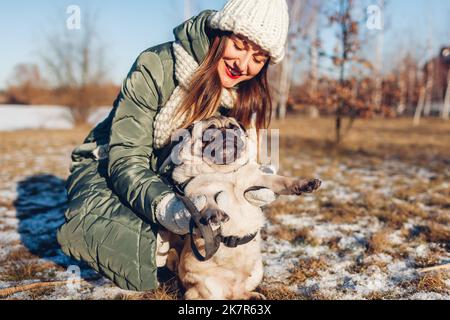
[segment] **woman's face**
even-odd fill
[[[269,58],[268,53],[264,51],[258,46],[244,37],[235,35],[231,35],[227,40],[224,53],[218,64],[218,73],[223,87],[227,88],[231,88],[239,83],[253,78],[259,73]]]

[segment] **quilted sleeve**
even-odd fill
[[[164,70],[159,56],[155,53],[146,51],[140,55],[122,85],[117,104],[116,112],[112,121],[108,156],[109,160],[108,167],[108,173],[114,192],[137,214],[156,223],[155,212],[156,206],[163,197],[172,191],[171,187],[165,184],[157,174],[151,170],[150,157],[153,151],[153,135],[154,119],[158,109],[161,89],[164,79]]]

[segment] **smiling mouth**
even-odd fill
[[[242,74],[238,71],[237,71],[230,67],[225,63],[226,71],[227,74],[230,78],[234,79],[238,79]]]

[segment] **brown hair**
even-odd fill
[[[217,66],[221,59],[225,50],[226,42],[232,33],[213,30],[211,45],[207,55],[194,74],[185,98],[180,107],[176,112],[175,117],[186,114],[186,117],[182,127],[186,128],[197,121],[209,118],[216,113],[221,103],[221,95],[222,85],[217,70]],[[259,73],[251,79],[242,82],[238,84],[237,93],[237,98],[233,108],[228,116],[233,117],[247,129],[250,125],[251,121],[252,113],[256,112],[255,126],[257,130],[269,127],[272,111],[272,105],[267,78],[267,71],[269,63],[269,58]]]

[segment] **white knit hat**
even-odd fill
[[[211,15],[209,22],[211,28],[226,31],[230,31],[244,36],[258,45],[263,49],[269,52],[271,58],[270,60],[272,64],[276,64],[284,58],[285,52],[285,46],[288,33],[289,23],[289,15],[286,0],[229,0],[222,10]]]

